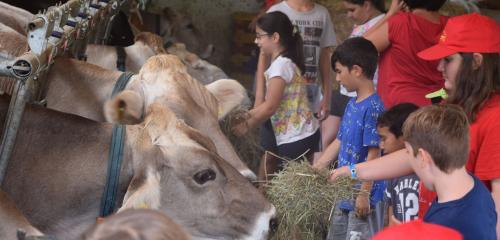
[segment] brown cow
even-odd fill
[[[0,21],[25,37],[26,37],[28,32],[27,25],[33,18],[34,16],[33,14],[25,10],[8,4],[0,1]]]
[[[218,155],[211,141],[176,117],[174,113],[164,106],[162,100],[149,105],[143,122],[137,125],[127,125],[122,167],[119,181],[117,205],[123,201],[121,209],[136,208],[149,208],[159,210],[167,214],[196,239],[266,239],[271,219],[275,214],[274,208],[253,186]],[[18,134],[2,187],[32,224],[46,234],[67,240],[76,239],[95,222],[98,212],[106,175],[107,161],[112,125],[96,122],[76,116],[36,107],[27,107]],[[0,102],[0,123],[4,122],[9,102],[3,98]]]
[[[114,70],[107,70],[95,65],[72,59],[58,58],[51,68],[47,76],[48,88],[46,93],[47,107],[64,112],[71,113],[98,121],[106,121],[102,109],[104,103],[111,95],[113,87],[121,72]],[[234,148],[220,129],[217,120],[224,117],[231,109],[240,104],[247,98],[245,89],[234,80],[221,80],[228,83],[223,93],[217,92],[216,88],[207,86],[214,96],[198,82],[187,76],[188,80],[183,87],[195,90],[179,96],[179,92],[171,93],[186,101],[175,108],[179,118],[184,119],[205,119],[203,123],[195,122],[192,126],[198,129],[215,143],[219,154],[245,176],[251,179],[255,179],[255,175],[242,161],[235,151]],[[6,33],[0,36],[0,43],[5,42],[7,49],[0,48],[0,52],[9,51],[9,56],[20,54],[19,50],[27,45],[21,40],[22,36],[0,23],[0,33]],[[142,78],[133,77],[131,82],[127,85],[127,89],[141,89],[147,86],[147,90],[142,93],[145,98],[155,98],[168,93],[154,86],[162,82],[145,82]],[[14,80],[6,78],[0,78],[0,91],[11,94]],[[170,56],[166,58],[173,59],[168,67],[176,71],[186,72],[186,68],[176,57]],[[197,112],[185,111],[189,109],[201,109]],[[191,101],[199,97],[201,101]],[[15,49],[15,53],[10,53],[11,49]],[[230,91],[228,87],[233,87]]]
[[[10,199],[6,193],[1,190],[0,191],[0,239],[5,240],[17,240],[17,230],[21,229],[25,232],[27,236],[44,236],[39,230],[32,226],[26,218],[16,206],[14,202]]]
[[[236,80],[220,80],[210,84],[205,87],[187,74],[185,67],[178,58],[172,55],[158,55],[153,57],[142,67],[147,70],[159,62],[163,69],[157,69],[153,77],[146,77],[153,71],[141,71],[138,75],[134,75],[126,88],[139,94],[140,100],[143,104],[139,110],[142,111],[156,99],[164,97],[167,105],[182,119],[189,125],[197,129],[215,143],[218,153],[242,174],[251,179],[255,179],[255,175],[242,161],[227,138],[222,132],[217,120],[222,118],[232,109],[247,100],[246,90]],[[75,114],[99,121],[105,121],[104,114],[102,108],[106,100],[110,98],[113,86],[121,73],[117,71],[103,69],[94,65],[71,59],[60,58],[53,66],[48,76],[47,107],[60,111]],[[167,73],[157,75],[156,72]]]
[[[101,223],[97,224],[84,234],[83,240],[141,240],[145,239],[150,240],[189,240],[190,238],[184,230],[167,216],[156,210],[144,209],[139,209],[135,210],[131,209],[126,210],[121,212],[107,218]]]
[[[149,57],[159,54],[165,53],[161,37],[155,34],[147,32],[143,32],[136,35],[134,44],[124,48],[126,54],[125,61],[125,67],[126,71],[137,73]],[[117,69],[117,52],[116,47],[112,46],[104,45],[88,44],[86,52],[88,62],[102,67],[108,69]]]

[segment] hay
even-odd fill
[[[295,239],[308,240],[325,239],[329,226],[329,219],[333,207],[336,201],[342,199],[351,199],[359,190],[353,189],[354,180],[348,177],[339,178],[333,183],[329,183],[327,179],[330,173],[326,170],[318,172],[312,169],[307,161],[298,162],[292,161],[287,163],[282,171],[276,174],[269,184],[266,192],[269,199],[277,209],[279,226],[272,239],[280,240],[285,239]]]
[[[257,172],[258,170],[260,159],[263,154],[263,151],[259,143],[259,138],[258,129],[253,129],[243,137],[236,136],[231,132],[232,127],[239,123],[243,119],[248,119],[248,111],[250,107],[247,103],[239,106],[233,110],[221,121],[219,123],[222,131],[234,147],[236,151],[239,156],[243,161],[252,171]]]

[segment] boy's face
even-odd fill
[[[433,182],[432,181],[432,176],[430,173],[430,169],[429,162],[424,160],[422,155],[419,151],[416,156],[415,154],[412,147],[409,143],[405,141],[404,143],[408,156],[411,165],[413,170],[424,184],[426,188],[432,191],[435,191]]]
[[[336,74],[336,81],[338,81],[341,85],[345,87],[347,91],[352,92],[352,91],[356,91],[357,89],[354,79],[355,79],[355,74],[353,71],[354,69],[349,70],[349,68],[348,67],[341,64],[337,61],[336,63],[335,61],[335,67],[334,71]]]
[[[405,148],[405,145],[401,135],[399,138],[394,135],[389,129],[389,127],[383,127],[377,127],[377,130],[380,136],[380,145],[379,147],[387,154],[394,152],[401,149]]]

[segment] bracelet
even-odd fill
[[[358,178],[357,173],[357,171],[355,167],[355,164],[351,164],[353,165],[349,165],[349,170],[351,174],[351,176],[353,179],[357,179]]]

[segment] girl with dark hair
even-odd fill
[[[281,12],[272,12],[264,15],[257,20],[255,42],[263,53],[268,54],[272,59],[271,64],[265,72],[266,90],[264,102],[248,112],[250,117],[243,122],[235,126],[232,130],[238,135],[244,135],[249,129],[254,128],[265,122],[264,126],[274,133],[274,136],[261,136],[261,143],[266,151],[270,151],[287,158],[296,159],[307,151],[311,153],[317,150],[317,143],[319,139],[319,122],[314,116],[307,98],[307,84],[301,73],[304,69],[304,62],[302,40],[297,28],[293,26],[287,15]],[[273,173],[272,169],[267,173]]]
[[[440,15],[438,11],[447,0],[393,0],[385,17],[375,26],[368,31],[364,36],[375,45],[380,54],[379,67],[379,79],[377,90],[387,109],[401,102],[410,102],[422,107],[431,104],[430,100],[425,98],[426,94],[442,88],[443,82],[441,74],[436,70],[438,62],[419,59],[415,54],[437,43],[438,38],[446,23],[448,17]],[[404,6],[408,7],[410,11],[400,11]]]
[[[438,68],[444,79],[444,86],[450,97],[446,100],[447,104],[456,104],[462,107],[470,122],[470,130],[469,158],[466,165],[467,170],[478,177],[491,191],[497,212],[500,212],[500,152],[498,148],[500,144],[500,27],[493,19],[477,14],[470,14],[451,18],[439,38],[439,43],[419,53],[419,57],[426,60],[435,61],[441,59]],[[366,180],[388,179],[405,175],[412,172],[412,168],[409,162],[406,151],[402,150],[367,163],[363,163],[355,166],[355,174],[359,179]],[[430,202],[435,195],[421,187],[420,192],[420,213],[426,213]],[[336,169],[330,179],[334,179],[342,175],[351,175],[350,169]],[[457,218],[457,223],[468,225],[477,221],[473,219],[467,219]],[[497,220],[497,236],[500,236],[500,226]],[[427,214],[425,214],[424,221],[426,220]],[[445,144],[446,139],[442,139]]]

